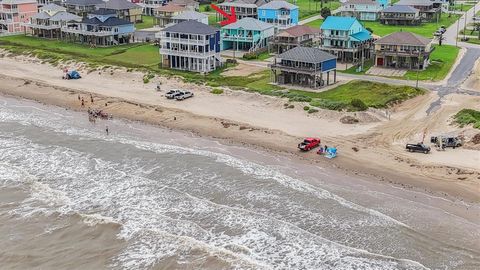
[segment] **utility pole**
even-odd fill
[[[421,53],[419,51],[418,58],[417,68],[416,81],[416,89],[418,89],[419,78],[420,62],[420,57]]]
[[[460,18],[458,21],[457,19],[457,24],[456,39],[455,43],[456,45],[454,46],[458,47],[458,42],[459,28],[459,24]]]

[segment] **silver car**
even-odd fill
[[[173,99],[178,95],[183,92],[177,89],[173,89],[171,90],[165,94],[165,97],[168,99]]]
[[[192,92],[188,91],[181,91],[177,96],[176,94],[175,99],[178,100],[183,100],[188,98],[193,97],[194,94]]]

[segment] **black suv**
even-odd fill
[[[419,144],[408,144],[406,145],[406,149],[410,152],[422,152],[426,154],[428,154],[430,151],[431,150],[430,147],[425,145],[421,143],[417,143]]]

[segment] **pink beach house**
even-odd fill
[[[24,23],[28,23],[31,16],[37,13],[37,0],[0,0],[0,35],[20,33],[25,31]]]

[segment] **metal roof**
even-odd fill
[[[366,30],[364,30],[350,35],[351,39],[355,41],[364,41],[368,40],[372,38],[371,33]]]
[[[173,17],[172,18],[172,19],[177,20],[196,20],[208,18],[209,17],[205,14],[194,11],[190,11],[190,10],[181,13]]]
[[[44,10],[61,11],[66,11],[66,8],[53,3],[49,3],[49,4],[43,6],[38,9],[40,10]]]
[[[104,5],[106,3],[101,0],[66,0],[64,3],[69,5],[84,6],[100,5]]]
[[[322,24],[320,28],[320,29],[327,30],[345,30],[343,31],[349,30],[352,25],[357,21],[357,19],[353,17],[348,17],[332,16],[328,16]]]
[[[80,22],[82,23],[95,25],[106,26],[113,26],[126,25],[133,24],[132,22],[117,18],[118,17],[111,17],[106,20],[103,22],[97,18],[95,17],[90,19],[89,18],[85,18]]]
[[[177,33],[194,34],[207,35],[214,34],[219,31],[218,29],[208,25],[199,22],[195,20],[187,20],[189,21],[184,21],[174,25],[168,27],[162,30],[162,32],[173,32]]]
[[[374,44],[404,45],[425,46],[429,44],[432,40],[411,32],[396,32],[391,34],[390,34],[381,38],[374,42],[376,43]]]
[[[343,3],[343,5],[357,4],[368,5],[373,5],[378,6],[381,4],[375,0],[350,0],[348,1]]]
[[[298,37],[309,34],[318,34],[320,33],[320,29],[311,27],[306,25],[297,25],[283,30],[278,33],[277,36],[288,37]]]
[[[241,19],[234,23],[226,25],[227,26],[222,27],[222,29],[238,29],[240,28],[249,30],[253,30],[262,31],[268,29],[275,27],[274,26],[268,23],[253,18],[247,17],[242,19]]]
[[[132,9],[141,8],[140,6],[129,1],[125,0],[109,0],[105,5],[106,8],[116,10],[121,10]]]
[[[49,19],[52,21],[67,21],[65,22],[71,21],[75,21],[79,22],[83,19],[81,17],[71,13],[69,13],[65,11],[62,11],[58,12]]]
[[[40,12],[40,13],[35,14],[32,16],[30,17],[33,19],[49,19],[51,17],[48,13],[44,12]]]
[[[336,56],[326,52],[322,51],[321,49],[309,47],[296,47],[283,53],[277,56],[279,58],[285,60],[297,61],[301,62],[312,63],[318,63],[328,61],[326,60],[336,59]]]
[[[381,11],[381,12],[390,13],[417,13],[419,10],[410,6],[402,5],[394,5],[389,7],[388,7]]]
[[[298,9],[298,6],[292,4],[285,1],[271,1],[259,7],[259,8],[266,9],[275,9],[273,10],[284,9],[291,10]]]
[[[436,2],[429,0],[401,0],[394,4],[397,5],[415,6],[430,6],[434,4]]]

